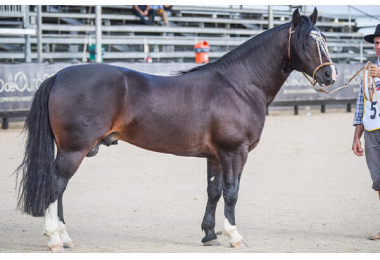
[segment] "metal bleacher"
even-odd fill
[[[131,11],[132,6],[102,5],[102,44],[105,50],[103,57],[104,62],[124,61],[129,62],[144,61],[148,55],[156,61],[177,61],[181,62],[194,61],[194,44],[200,41],[207,41],[211,46],[209,56],[211,61],[218,58],[250,38],[268,29],[268,10],[243,8],[239,6],[220,7],[175,5],[168,19],[170,26],[161,26],[161,17],[156,17],[157,26],[143,25]],[[42,56],[44,61],[87,61],[89,57],[88,46],[95,43],[95,6],[42,6],[42,43],[43,49]],[[19,62],[25,60],[25,34],[30,34],[31,56],[32,61],[37,58],[37,36],[32,34],[37,30],[36,21],[37,17],[36,6],[25,6],[29,11],[28,19],[19,14],[13,16],[1,11],[7,6],[0,6],[0,37],[0,61],[5,62]],[[317,25],[326,36],[332,59],[336,62],[349,62],[365,59],[371,55],[372,45],[362,43],[362,34],[355,32],[356,24],[354,19],[326,17],[321,14]],[[273,21],[274,26],[290,21],[294,8],[289,5],[289,10],[274,10]],[[24,19],[30,20],[30,25],[25,29]]]

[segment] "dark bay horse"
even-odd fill
[[[315,35],[324,41],[324,37],[314,26],[317,20],[317,10],[309,17],[300,15],[297,9],[293,14],[292,21],[269,30],[249,40],[216,61],[173,76],[166,77],[149,75],[125,68],[101,64],[79,65],[66,68],[43,82],[36,93],[25,125],[28,135],[24,160],[15,173],[22,175],[18,206],[23,212],[36,216],[45,216],[45,233],[50,239],[48,246],[52,251],[63,251],[65,247],[74,246],[66,231],[63,215],[62,196],[70,179],[75,174],[85,156],[95,156],[100,144],[110,146],[122,140],[148,150],[182,156],[202,157],[207,159],[208,200],[201,228],[205,231],[204,245],[215,245],[219,243],[214,229],[216,206],[222,194],[225,202],[223,233],[229,237],[232,247],[245,247],[244,239],[237,231],[235,220],[235,205],[237,201],[240,178],[249,153],[259,142],[266,115],[266,110],[291,72],[295,70],[314,76],[320,85],[333,85],[336,74],[327,51],[319,52],[320,47]]]

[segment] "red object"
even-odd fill
[[[147,63],[152,63],[152,59],[149,55],[146,60]]]
[[[203,42],[199,42],[194,46],[195,50],[195,62],[198,63],[208,63],[209,61],[209,50],[210,46],[209,45],[206,41],[201,41]]]

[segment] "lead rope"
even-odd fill
[[[370,68],[372,64],[372,62],[370,61],[368,61],[365,66],[358,71],[350,80],[351,80],[358,75],[361,70],[363,70],[362,81],[362,85],[363,99],[368,100],[372,103],[373,101],[373,97],[374,95],[380,112],[380,108],[379,99],[377,93],[376,83],[375,82],[374,77],[370,76],[369,71],[370,73]],[[365,90],[365,89],[367,85],[368,93],[369,97],[367,97]],[[366,74],[367,72],[367,76],[366,78]],[[371,85],[371,81],[372,79],[372,83]]]
[[[354,78],[363,70],[363,79],[365,79],[365,74],[367,70],[369,74],[369,68],[372,64],[371,60],[370,62],[369,60],[366,65],[358,70],[344,85],[330,92],[323,88],[318,89],[317,92],[325,92],[331,95],[335,92],[344,88],[348,89],[349,85]],[[368,87],[369,92],[370,96],[370,101],[372,102],[373,98],[374,94],[378,102],[378,97],[376,92],[376,95],[375,95],[372,88],[370,87]],[[373,77],[369,76],[367,82],[368,82],[367,86],[371,85],[369,84],[371,77],[375,87],[375,82]],[[364,85],[366,84],[363,84],[363,94],[367,101],[368,100],[369,100],[366,96],[365,92],[364,91]],[[309,78],[307,78],[312,85],[314,83],[312,82],[311,82]]]
[[[362,87],[363,97],[365,100],[369,100],[372,104],[373,100],[373,97],[374,95],[380,112],[380,108],[379,99],[377,93],[376,83],[375,82],[374,77],[370,76],[369,73],[370,69],[369,68],[371,67],[372,63],[371,61],[368,61],[366,65],[361,69],[357,72],[357,74],[362,70],[363,70],[362,83]],[[365,92],[365,87],[367,86],[369,98],[367,96]],[[366,83],[365,80],[366,78],[367,78]],[[367,77],[366,77],[366,73],[367,73]],[[372,79],[372,83],[371,85],[371,81]]]
[[[372,102],[374,94],[376,99],[378,102],[378,98],[375,88],[370,86],[370,79],[372,79],[373,85],[374,86],[376,86],[374,78],[369,75],[369,68],[371,67],[372,63],[371,61],[368,61],[365,66],[361,68],[342,86],[328,93],[331,94],[340,89],[344,88],[348,89],[349,85],[354,78],[363,70],[363,78],[362,76],[363,82],[362,87],[363,92],[363,96],[366,100],[370,100]],[[370,96],[370,99],[368,99],[365,93],[365,83],[364,85],[365,73],[368,72],[368,77],[367,82],[368,92]]]

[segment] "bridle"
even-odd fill
[[[369,95],[369,99],[365,94],[364,81],[363,84],[363,97],[367,100],[373,101],[373,96],[378,100],[376,89],[375,84],[374,78],[369,75],[369,70],[373,62],[368,61],[366,65],[360,69],[342,86],[332,91],[327,91],[324,87],[318,88],[316,86],[317,82],[315,79],[315,75],[318,70],[324,66],[331,65],[335,64],[332,62],[328,51],[326,42],[319,31],[311,31],[310,34],[316,41],[317,48],[319,56],[320,62],[321,64],[315,68],[312,79],[314,80],[312,82],[306,74],[306,73],[302,72],[306,78],[311,84],[317,92],[323,92],[327,93],[331,95],[335,92],[344,88],[348,89],[350,83],[363,69],[363,81],[365,78],[365,73],[368,72],[367,85]],[[289,29],[288,52],[288,57],[290,61],[291,35],[295,32],[291,30],[293,29],[291,25]],[[323,63],[322,59],[321,50],[325,54],[329,61],[324,63]],[[378,102],[379,108],[380,110],[380,102]],[[369,83],[372,79],[372,84]]]
[[[324,66],[333,65],[335,64],[331,61],[331,59],[328,50],[326,41],[325,40],[322,36],[319,30],[315,31],[310,31],[310,35],[316,42],[317,47],[320,63],[320,65],[315,68],[313,72],[312,79],[311,81],[306,74],[307,73],[302,72],[305,77],[311,84],[317,92],[325,92],[331,94],[337,90],[339,89],[337,89],[331,92],[327,91],[324,87],[318,88],[316,86],[317,82],[315,78],[315,76],[318,70]],[[291,38],[291,37],[294,32],[293,30],[292,32],[292,24],[289,29],[288,50],[288,57],[290,61]],[[328,60],[328,62],[323,62],[322,59],[322,52],[324,53]]]

